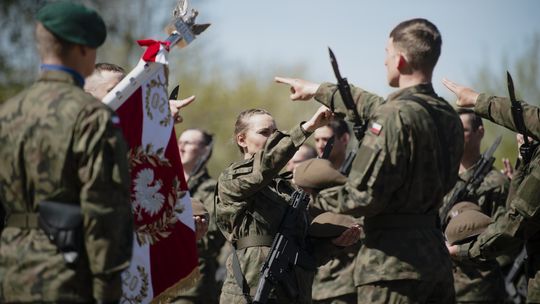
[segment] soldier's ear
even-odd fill
[[[401,74],[409,74],[413,71],[412,70],[405,55],[406,54],[404,54],[400,52],[398,55],[397,65],[397,69],[399,70]]]
[[[241,133],[236,135],[236,141],[239,146],[245,149],[247,146],[245,133]]]
[[[477,130],[477,131],[479,134],[481,138],[483,138],[485,131],[485,130],[483,126],[479,126]]]

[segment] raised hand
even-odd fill
[[[196,98],[195,96],[191,96],[187,98],[180,100],[169,100],[169,102],[171,113],[174,119],[175,125],[176,123],[180,123],[184,120],[183,119],[180,114],[180,109],[185,107],[192,103]]]
[[[286,84],[290,86],[291,93],[290,98],[292,100],[308,100],[314,97],[315,94],[320,85],[316,83],[310,82],[302,79],[281,77],[275,77],[274,79],[277,83]]]
[[[456,102],[457,106],[462,107],[474,107],[479,94],[470,88],[457,84],[445,78],[444,78],[442,82],[447,88],[455,94],[458,98]]]
[[[312,117],[312,118],[305,122],[302,126],[303,129],[309,132],[313,132],[318,128],[326,125],[332,120],[334,115],[333,114],[330,110],[330,109],[325,106],[321,106]]]

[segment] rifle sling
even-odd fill
[[[234,247],[238,250],[244,249],[250,247],[272,247],[273,237],[268,235],[251,235],[238,239],[240,240],[237,240]]]

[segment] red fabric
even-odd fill
[[[142,57],[144,61],[149,62],[155,62],[156,58],[156,56],[160,50],[160,46],[163,46],[168,52],[170,47],[170,42],[166,41],[158,41],[149,39],[145,39],[143,40],[138,40],[137,43],[141,46],[146,46],[147,48],[145,52]]]
[[[171,233],[166,237],[161,237],[158,241],[151,244],[149,253],[151,281],[154,297],[178,282],[192,272],[198,265],[198,261],[195,236],[194,231],[177,217],[179,221],[168,226],[167,231]],[[153,170],[154,180],[150,186],[155,186],[158,180],[162,183],[159,192],[165,197],[165,201],[159,210],[153,215],[145,211],[139,205],[134,210],[134,217],[135,229],[155,222],[170,214],[172,210],[168,200],[172,194],[174,201],[178,200],[176,191],[173,191],[173,179],[180,181],[180,190],[188,191],[187,183],[184,177],[174,129],[172,127],[169,140],[164,152],[164,157],[169,161],[170,165],[152,163],[146,160],[136,165],[131,158],[131,181],[132,204],[136,207],[135,191],[135,181],[139,173],[144,169],[149,169]],[[144,112],[143,105],[143,90],[139,87],[116,111],[120,119],[120,125],[133,157],[133,151],[145,149],[142,142]],[[146,42],[142,45],[149,45],[149,49],[159,47],[161,42],[151,43]],[[186,212],[190,212],[191,205],[185,207]],[[156,129],[159,133],[165,129]]]

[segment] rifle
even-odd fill
[[[275,286],[282,280],[287,279],[287,275],[298,265],[304,265],[307,267],[315,267],[315,263],[310,256],[306,254],[303,247],[298,242],[296,238],[298,222],[304,222],[307,228],[308,221],[307,214],[307,209],[310,199],[309,194],[301,190],[296,190],[292,195],[292,202],[288,207],[279,227],[279,229],[274,239],[267,258],[261,269],[261,273],[253,303],[266,303],[270,293]],[[297,291],[290,288],[286,290],[293,297],[297,296]],[[285,284],[286,287],[292,284]]]
[[[490,171],[495,160],[496,159],[492,156],[502,140],[502,136],[498,136],[493,144],[482,155],[480,159],[477,163],[474,171],[468,180],[454,191],[447,205],[446,205],[441,213],[440,224],[443,229],[446,225],[446,219],[449,212],[454,205],[459,202],[465,200],[467,196],[472,195],[480,185],[485,177]]]
[[[507,82],[510,100],[511,102],[511,110],[515,126],[518,132],[523,135],[524,139],[524,144],[520,145],[519,152],[522,157],[524,163],[527,164],[531,160],[534,148],[532,144],[529,140],[524,121],[523,116],[523,108],[520,102],[516,100],[514,88],[513,80],[509,72],[507,70]]]
[[[527,257],[526,247],[524,246],[512,265],[511,269],[505,278],[505,288],[507,292],[509,300],[513,303],[518,304],[523,303],[523,299],[527,296],[525,291],[523,295],[523,290],[517,290],[514,284],[515,279],[522,267]]]
[[[331,48],[328,48],[329,52],[330,59],[333,70],[337,80],[337,86],[341,96],[344,104],[347,109],[353,113],[352,117],[353,121],[353,131],[355,135],[359,142],[361,142],[365,132],[367,128],[367,121],[368,120],[364,121],[359,114],[353,99],[351,92],[350,86],[346,78],[341,77],[339,69],[336,58]]]

